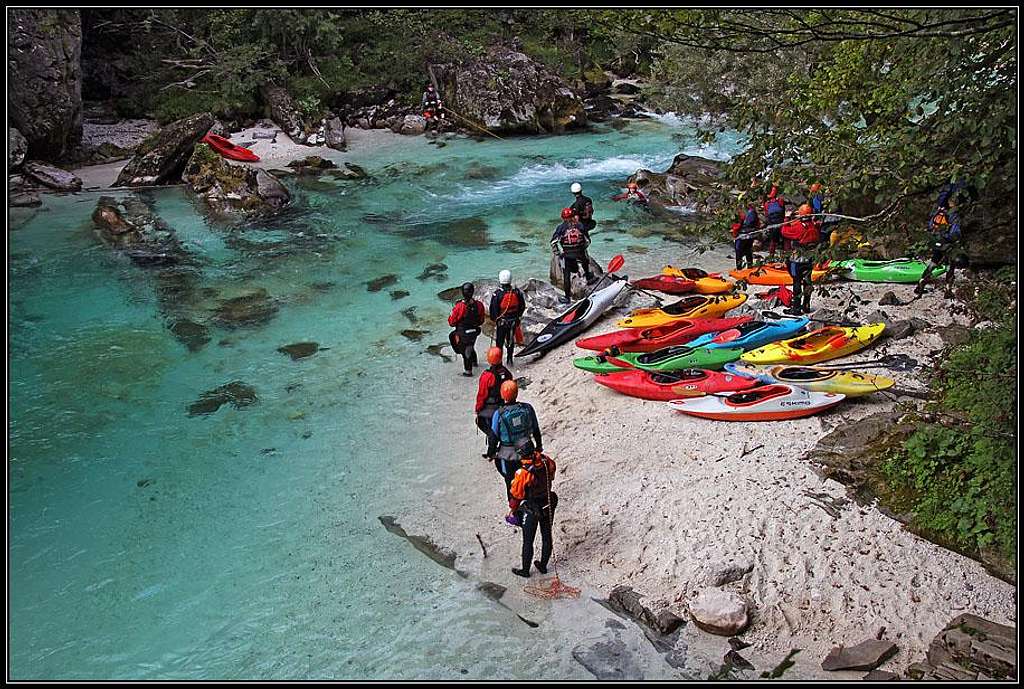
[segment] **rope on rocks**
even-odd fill
[[[578,599],[580,594],[580,588],[572,587],[563,583],[557,574],[549,579],[543,580],[537,585],[530,585],[524,586],[524,592],[538,598],[553,600],[558,599]]]

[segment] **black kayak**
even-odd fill
[[[616,277],[609,285],[574,303],[548,323],[544,330],[522,349],[515,353],[515,357],[526,356],[543,353],[573,338],[584,331],[598,319],[612,304],[619,295],[628,285],[627,278]]]

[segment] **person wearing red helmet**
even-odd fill
[[[638,184],[633,181],[629,181],[626,186],[626,191],[612,197],[613,201],[631,201],[643,205],[647,205],[649,200],[647,196],[640,190]]]
[[[512,379],[501,384],[500,393],[503,404],[493,415],[491,426],[492,433],[499,438],[496,467],[505,480],[507,499],[511,499],[511,485],[515,474],[521,465],[521,458],[543,449],[541,432],[535,411],[530,404],[517,401],[518,393],[518,384]]]
[[[589,233],[580,222],[573,208],[564,208],[561,213],[563,222],[555,229],[551,239],[552,250],[559,258],[562,264],[564,296],[561,301],[565,303],[571,302],[571,277],[573,273],[579,273],[582,268],[589,285],[595,278],[591,269],[589,256],[587,250],[590,243]]]
[[[810,302],[812,290],[812,275],[814,260],[814,251],[821,239],[820,224],[812,218],[814,208],[806,203],[799,207],[796,218],[783,225],[781,233],[792,252],[787,261],[788,271],[793,280],[793,294],[791,306],[784,311],[791,315],[801,315],[810,311]]]
[[[502,400],[500,392],[501,386],[504,382],[513,380],[513,375],[502,363],[502,348],[493,345],[487,352],[486,356],[489,367],[483,371],[480,377],[474,412],[477,427],[487,436],[487,448],[482,457],[494,460],[500,474],[500,469],[496,455],[500,439],[490,430],[494,414],[502,404]]]

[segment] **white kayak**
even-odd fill
[[[844,394],[816,392],[785,384],[773,384],[758,387],[727,395],[713,395],[675,400],[668,403],[673,409],[694,416],[710,419],[732,421],[771,421],[798,418],[812,415],[835,406],[845,398]]]
[[[628,277],[611,276],[611,283],[574,303],[548,323],[544,330],[522,349],[515,353],[516,357],[544,353],[582,333],[601,317],[612,305],[615,300],[628,285]]]

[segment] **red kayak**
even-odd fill
[[[643,399],[659,401],[668,401],[707,394],[727,392],[731,393],[749,389],[763,384],[757,380],[727,373],[698,369],[690,369],[668,372],[654,372],[634,369],[617,372],[600,374],[593,376],[596,382],[623,394]]]
[[[248,149],[234,144],[229,140],[223,137],[209,133],[207,133],[201,141],[208,145],[224,157],[230,159],[248,162],[255,162],[261,160],[258,156]]]
[[[576,342],[577,347],[603,352],[615,346],[621,352],[652,352],[670,346],[684,344],[697,337],[706,333],[723,331],[753,320],[751,315],[725,318],[697,318],[675,321],[668,325],[646,328],[623,329],[602,335],[581,339]]]
[[[695,291],[698,285],[695,281],[679,276],[657,275],[659,276],[645,278],[634,280],[631,284],[638,288],[659,291],[671,294],[683,294]]]

